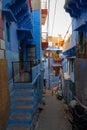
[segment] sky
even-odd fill
[[[45,32],[48,30],[48,35],[51,36],[58,36],[58,34],[60,34],[64,37],[71,23],[71,19],[70,15],[66,12],[65,11],[64,6],[65,0],[57,0],[56,7],[55,4],[56,0],[50,0],[50,5],[49,16],[48,25],[48,29],[47,26],[47,19],[45,24],[42,28],[42,31]],[[71,29],[70,27],[70,31],[71,33]],[[54,14],[55,11],[55,16]]]

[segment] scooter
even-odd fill
[[[68,118],[68,119],[72,126],[72,130],[87,130],[87,110],[86,110],[82,107],[79,105],[75,105],[74,109],[73,107],[71,111],[70,109],[72,108],[69,109],[70,114],[71,112],[72,118]]]
[[[57,89],[59,90],[56,90],[56,95],[57,99],[62,100],[63,96],[62,94],[62,90],[61,89]]]

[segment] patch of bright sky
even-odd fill
[[[48,29],[48,35],[51,36],[58,36],[58,34],[60,34],[64,37],[65,36],[68,29],[71,23],[71,18],[69,14],[65,12],[64,6],[65,2],[65,0],[57,0],[56,7],[56,12],[55,9],[55,4],[56,0],[50,0],[50,6],[49,15],[48,28],[47,25],[47,19],[45,25],[42,26],[42,32],[46,32]],[[71,33],[72,29],[70,26],[69,32]],[[55,16],[54,18],[54,14],[55,12]]]

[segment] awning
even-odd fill
[[[18,36],[19,40],[24,38],[33,39],[33,35],[31,30],[23,29],[19,29],[21,28],[17,29]]]
[[[77,57],[75,56],[69,56],[66,58],[71,59],[75,59]]]
[[[17,21],[14,15],[10,9],[3,9],[2,11],[4,14],[6,18],[9,22],[11,21],[15,21],[16,22]]]
[[[81,23],[83,24],[78,24],[76,28],[75,27],[74,31],[79,31],[84,29],[86,25],[86,22]]]
[[[17,15],[23,8],[26,8],[26,5],[25,0],[20,0],[22,1],[16,0],[15,3],[10,4],[10,6],[8,8],[15,14],[13,15]],[[28,6],[27,5],[27,7],[28,7]]]
[[[62,53],[65,55],[68,56],[75,56],[76,54],[76,46],[73,47],[69,49]]]
[[[85,11],[84,11],[81,16],[77,19],[75,21],[75,25],[74,29],[75,31],[79,31],[85,29],[87,20],[87,15],[85,13]],[[86,11],[87,13],[87,8]],[[84,19],[83,20],[83,18],[84,18]]]
[[[50,51],[53,52],[58,51],[62,51],[62,48],[60,47],[51,46],[47,48],[46,51]]]

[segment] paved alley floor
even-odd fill
[[[64,112],[65,105],[62,100],[57,100],[55,95],[52,96],[51,90],[47,90],[45,96],[46,100],[46,104],[45,109],[41,112],[37,123],[36,128],[35,130],[71,130],[71,126],[67,119],[65,111]]]

